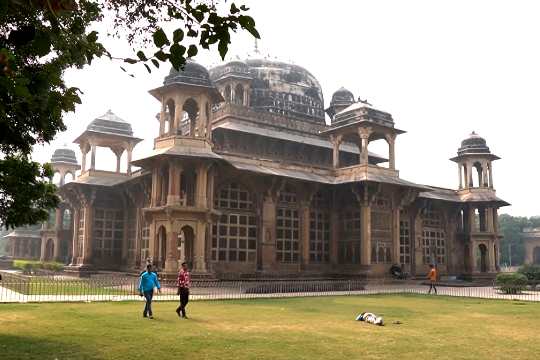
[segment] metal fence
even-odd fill
[[[193,281],[191,291],[191,300],[213,300],[321,296],[387,294],[427,294],[429,286],[417,281],[404,280],[398,281],[379,280],[375,281],[357,280],[299,280],[282,281],[278,280],[224,281]],[[82,302],[105,301],[125,301],[142,300],[138,292],[138,278],[130,276],[94,276],[90,278],[76,278],[58,274],[46,276],[24,276],[11,273],[2,273],[2,279],[0,283],[0,302]],[[494,299],[505,299],[525,301],[540,301],[540,289],[536,290],[534,286],[501,289],[491,286],[444,286],[440,283],[437,287],[437,295]],[[176,282],[172,281],[161,281],[161,293],[156,293],[155,301],[178,301]]]

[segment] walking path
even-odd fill
[[[427,294],[428,287],[417,284],[408,284],[404,285],[367,285],[365,290],[341,291],[297,292],[250,294],[244,292],[239,288],[193,288],[190,300],[230,300],[265,298],[309,297],[316,296],[337,296],[360,295],[389,294]],[[87,294],[83,295],[25,295],[0,286],[0,303],[52,302],[88,302],[111,301],[141,301],[144,299],[136,295]],[[540,292],[526,291],[514,295],[504,294],[491,287],[446,287],[439,286],[437,295],[490,299],[498,299],[540,302]],[[158,294],[153,298],[157,301],[178,301],[178,295],[172,293]]]

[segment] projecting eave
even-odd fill
[[[493,154],[489,153],[468,153],[460,155],[459,155],[455,157],[448,159],[454,162],[459,162],[464,159],[470,158],[474,158],[476,159],[480,158],[484,158],[492,161],[501,159],[501,158]]]
[[[143,167],[143,168],[155,160],[160,158],[173,157],[198,158],[213,159],[221,159],[221,156],[206,148],[191,147],[181,146],[172,146],[170,147],[155,149],[148,155],[146,156],[132,161],[131,164],[136,166]]]
[[[357,121],[349,122],[342,124],[336,123],[324,130],[320,131],[320,135],[325,136],[329,136],[335,134],[339,134],[346,133],[350,132],[350,129],[358,128],[360,124],[361,125],[365,125],[373,128],[374,132],[380,132],[382,133],[390,131],[396,134],[401,134],[406,133],[406,131],[393,127],[382,125],[369,120],[359,120]]]
[[[142,141],[143,139],[132,136],[114,133],[106,132],[101,132],[90,130],[85,130],[80,136],[76,138],[73,142],[79,144],[84,143],[86,139],[93,138],[97,141],[96,145],[101,146],[102,143],[104,146],[108,146],[112,142],[120,140],[124,140],[129,143],[136,144]]]
[[[463,204],[470,203],[490,205],[496,204],[499,207],[508,206],[511,204],[497,197],[493,191],[480,191],[462,192],[450,189],[426,186],[431,190],[422,192],[418,195],[421,198]]]
[[[148,91],[150,94],[155,97],[158,101],[162,101],[162,97],[166,94],[170,93],[170,92],[187,86],[191,87],[200,88],[201,92],[205,91],[209,92],[213,103],[215,104],[226,101],[225,100],[219,91],[214,87],[207,86],[203,85],[187,84],[179,83],[170,83],[172,84],[167,84],[157,88]]]

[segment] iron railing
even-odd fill
[[[409,280],[378,280],[374,281],[358,280],[305,280],[292,280],[198,281],[192,281],[191,292],[191,300],[209,300],[320,296],[386,294],[427,294],[429,287],[426,283]],[[3,272],[0,284],[0,302],[80,302],[103,301],[130,301],[143,299],[138,294],[138,278],[131,276],[113,276],[105,275],[82,278],[71,277],[60,274],[45,276],[26,276]],[[507,299],[525,301],[540,301],[540,290],[532,286],[502,289],[492,286],[444,286],[440,283],[437,287],[437,295],[491,299]],[[162,301],[178,301],[176,282],[172,281],[161,281],[161,293],[156,293],[155,300]]]

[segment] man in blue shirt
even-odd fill
[[[140,296],[144,296],[146,301],[145,306],[143,313],[143,317],[147,317],[147,316],[151,319],[153,319],[152,309],[151,306],[154,289],[155,286],[161,294],[160,288],[160,284],[156,274],[152,270],[152,264],[147,264],[147,270],[140,275],[139,284],[139,292]]]

